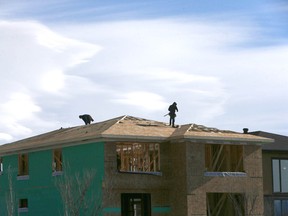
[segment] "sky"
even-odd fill
[[[176,118],[176,124],[188,124],[192,123],[239,132],[245,127],[252,131],[263,131],[288,136],[287,94],[288,90],[288,0],[245,0],[239,1],[217,0],[181,0],[177,1],[165,0],[148,0],[144,1],[126,0],[84,0],[51,0],[47,1],[29,0],[0,0],[0,144],[8,143],[61,128],[79,126],[85,123],[77,116],[88,113],[98,122],[124,115],[139,117],[168,123],[169,117],[164,117],[170,104],[177,102],[179,111]]]

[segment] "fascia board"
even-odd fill
[[[78,145],[86,144],[94,142],[119,142],[123,141],[148,142],[162,142],[166,141],[175,142],[189,141],[190,142],[212,143],[219,144],[217,143],[232,144],[237,143],[245,145],[245,144],[252,143],[257,145],[269,143],[273,143],[274,141],[273,139],[265,138],[266,139],[248,138],[221,137],[211,136],[199,136],[183,135],[171,137],[155,136],[148,136],[126,135],[120,135],[103,134],[95,136],[86,137],[70,140],[69,139],[65,140],[48,142],[44,142],[40,145],[34,144],[36,145],[27,145],[22,146],[20,145],[8,147],[7,149],[1,150],[0,146],[0,155],[3,156],[15,154],[19,153],[39,151],[44,150],[52,149],[62,147],[66,147]]]
[[[165,137],[155,137],[149,136],[151,137],[143,136],[126,136],[128,135],[123,136],[115,135],[103,134],[101,135],[100,135],[70,140],[65,140],[54,142],[47,142],[40,145],[34,144],[36,145],[30,146],[20,146],[18,145],[13,148],[7,148],[7,150],[1,150],[1,147],[0,150],[0,155],[3,156],[11,155],[21,153],[32,152],[46,150],[57,148],[62,147],[60,148],[66,147],[87,144],[95,142],[119,142],[123,141],[148,142],[161,142],[167,140],[167,138]]]
[[[245,138],[227,137],[209,136],[198,136],[184,135],[180,135],[182,136],[172,137],[168,140],[171,141],[175,141],[182,140],[196,142],[194,141],[199,141],[204,142],[202,141],[209,143],[213,143],[213,141],[217,142],[218,143],[222,141],[223,142],[227,144],[229,144],[229,142],[239,142],[243,144],[247,143],[264,144],[269,143],[273,143],[274,141],[273,139],[265,138]]]

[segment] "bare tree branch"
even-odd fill
[[[10,164],[7,169],[8,183],[8,192],[6,194],[6,202],[7,212],[8,216],[14,216],[15,210],[15,203],[16,205],[15,199],[16,201],[14,187],[12,179],[12,169]]]
[[[101,188],[93,187],[96,182],[95,178],[97,173],[95,169],[87,169],[80,173],[72,173],[70,167],[66,164],[66,168],[62,175],[57,177],[55,184],[59,191],[62,199],[63,205],[63,209],[64,213],[60,215],[69,216],[89,215],[98,216],[102,211],[102,199]]]

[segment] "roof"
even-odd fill
[[[263,137],[269,138],[274,140],[274,142],[272,143],[267,144],[263,146],[263,150],[272,150],[279,151],[277,150],[284,151],[288,151],[288,136],[279,135],[279,134],[270,133],[262,131],[254,131],[256,132],[252,132],[248,133],[251,134]]]
[[[229,141],[262,143],[272,142],[272,140],[249,134],[244,134],[226,130],[218,130],[220,129],[206,127],[201,125],[193,124],[182,125],[177,128],[172,127],[163,122],[151,120],[125,115],[105,121],[94,123],[89,125],[85,125],[68,128],[63,128],[39,135],[0,146],[0,155],[13,154],[11,153],[26,151],[36,151],[42,149],[55,148],[55,146],[61,146],[74,145],[96,141],[152,141],[156,142],[182,140],[190,140],[195,142],[200,140],[209,142],[218,141],[225,141],[226,145]]]

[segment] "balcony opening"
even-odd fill
[[[243,161],[243,146],[241,145],[234,145],[206,144],[205,147],[205,163],[206,171],[209,172],[244,172]]]
[[[120,143],[116,145],[117,161],[117,168],[119,171],[126,172],[160,172],[160,145],[157,143]]]

